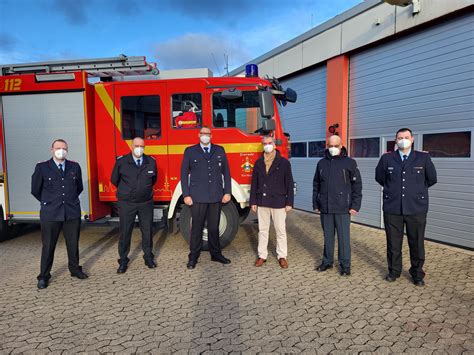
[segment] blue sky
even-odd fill
[[[159,70],[209,67],[216,75],[224,74],[224,53],[229,57],[229,71],[246,62],[305,32],[361,2],[363,0],[233,0],[28,0],[0,0],[0,64],[83,58],[116,56],[120,54],[133,55],[145,55],[149,61],[157,63]]]

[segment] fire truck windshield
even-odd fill
[[[212,103],[213,101],[213,127],[220,128],[227,128],[234,127],[242,130],[248,133],[255,133],[259,131],[265,118],[261,116],[260,112],[258,91],[242,91],[242,98],[231,100],[225,99],[220,92],[213,94]]]

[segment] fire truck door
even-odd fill
[[[130,146],[134,137],[142,137],[145,141],[145,154],[152,156],[156,159],[158,174],[158,180],[154,187],[154,201],[169,201],[171,197],[171,192],[169,188],[168,165],[168,154],[167,150],[168,140],[166,118],[169,112],[169,101],[166,97],[165,92],[165,84],[156,81],[148,83],[129,83],[126,85],[117,85],[115,88],[115,104],[121,114],[115,116],[115,122],[118,132],[115,137],[115,147],[117,156],[130,153]]]

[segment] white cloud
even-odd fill
[[[241,63],[249,58],[250,54],[240,40],[232,41],[228,36],[220,35],[212,36],[208,34],[198,33],[188,33],[165,42],[159,43],[154,46],[154,53],[158,59],[158,67],[162,69],[176,69],[199,68],[208,67],[219,76],[219,72],[224,75],[224,54],[229,55],[229,61]]]

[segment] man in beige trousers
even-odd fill
[[[264,153],[256,162],[253,171],[250,198],[250,204],[253,211],[257,213],[258,217],[259,230],[258,239],[258,257],[254,265],[260,267],[265,263],[268,255],[268,243],[270,224],[272,218],[273,220],[277,238],[277,257],[281,268],[288,268],[287,253],[286,216],[293,206],[294,196],[293,186],[294,186],[290,162],[282,156],[276,149],[273,137],[267,136],[263,138]]]

